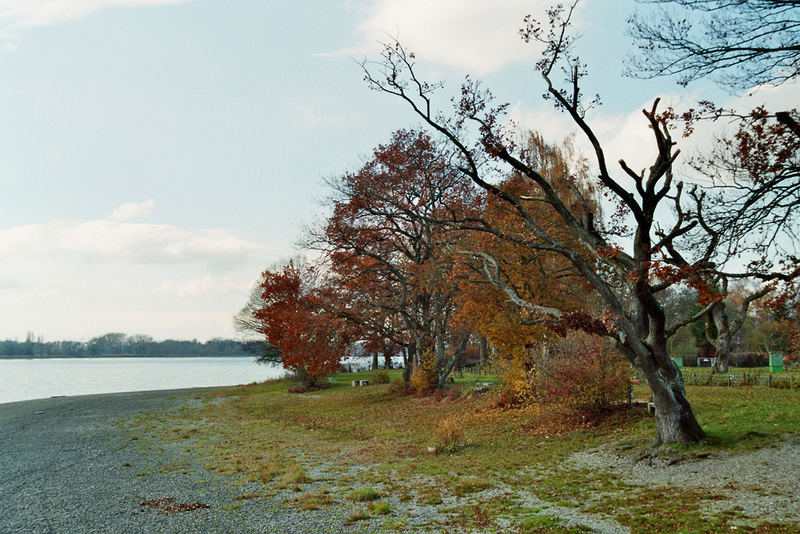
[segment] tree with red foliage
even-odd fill
[[[454,297],[459,288],[453,279],[454,255],[458,249],[459,233],[435,221],[452,214],[467,215],[478,200],[475,189],[462,181],[448,163],[448,156],[427,135],[416,131],[401,130],[394,133],[389,144],[378,146],[371,159],[357,172],[350,173],[329,182],[335,193],[332,214],[321,231],[311,232],[306,246],[325,252],[340,285],[354,300],[347,312],[349,318],[360,325],[368,338],[384,338],[405,347],[410,354],[406,368],[428,369],[435,373],[429,385],[434,388],[443,386],[470,338],[462,332],[453,332],[451,320],[457,304]]]
[[[281,351],[280,357],[284,367],[312,383],[326,374],[338,370],[349,339],[347,325],[341,320],[326,311],[333,294],[330,288],[318,283],[318,278],[313,268],[290,261],[282,268],[264,271],[260,285],[261,291],[261,306],[252,313],[266,341]]]

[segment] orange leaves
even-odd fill
[[[426,351],[420,357],[419,365],[414,368],[414,373],[411,381],[411,385],[418,395],[426,395],[436,390],[438,386],[438,379],[436,367],[435,357],[432,351]]]
[[[336,194],[332,213],[316,246],[328,253],[332,273],[343,293],[349,297],[348,308],[352,319],[362,325],[362,339],[406,342],[424,338],[446,344],[453,332],[452,316],[457,307],[454,299],[459,289],[455,272],[455,259],[463,232],[446,223],[451,220],[477,216],[482,200],[474,186],[450,165],[450,156],[426,134],[412,130],[400,130],[394,133],[389,143],[376,148],[370,160],[357,172],[329,181]]]

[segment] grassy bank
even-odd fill
[[[417,531],[424,526],[435,531],[460,530],[526,532],[560,532],[603,527],[603,521],[630,528],[634,532],[674,531],[707,532],[754,529],[765,532],[796,532],[800,524],[787,518],[765,519],[734,504],[726,508],[727,490],[711,491],[706,488],[642,484],[612,469],[578,466],[571,459],[575,452],[601,448],[620,458],[624,465],[645,461],[677,466],[773,446],[800,438],[800,391],[759,388],[696,387],[688,390],[699,420],[709,435],[699,446],[663,448],[655,452],[647,447],[654,433],[653,422],[642,406],[618,410],[595,420],[564,414],[554,407],[531,406],[514,409],[498,408],[498,392],[472,394],[474,381],[495,381],[493,377],[459,376],[452,388],[440,396],[423,398],[393,394],[390,384],[352,388],[350,380],[370,377],[369,373],[339,375],[329,389],[298,395],[288,393],[285,381],[233,388],[209,394],[199,406],[168,414],[153,414],[137,422],[134,432],[186,443],[185,450],[204,459],[210,468],[264,484],[259,492],[251,492],[241,498],[281,498],[286,506],[296,506],[311,513],[329,506],[348,506],[352,522],[373,521],[383,529]],[[636,397],[647,398],[646,390],[637,388]]]

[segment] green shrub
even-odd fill
[[[389,504],[385,501],[376,502],[368,504],[368,509],[372,511],[376,515],[387,515],[391,513],[391,508]]]
[[[375,384],[389,384],[390,380],[389,374],[384,370],[377,370],[372,373],[372,379]]]
[[[365,511],[359,511],[351,514],[347,519],[346,524],[351,524],[363,520],[368,520],[372,518],[370,514]]]

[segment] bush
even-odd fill
[[[289,382],[298,385],[308,385],[312,382],[307,371],[304,367],[298,367],[291,370],[287,377]]]
[[[509,352],[510,356],[509,367],[501,374],[505,386],[501,395],[501,403],[504,408],[523,404],[531,400],[535,397],[537,383],[536,378],[537,362],[533,352],[524,347],[517,347]]]
[[[379,501],[381,502],[370,503],[367,505],[368,509],[376,515],[387,515],[391,513],[391,508],[389,504],[385,501]]]
[[[436,432],[437,449],[449,452],[454,452],[462,446],[463,442],[463,431],[460,422],[456,419],[451,417],[443,419],[439,422]]]
[[[388,393],[393,396],[399,397],[407,394],[407,387],[402,379],[398,378],[391,381],[388,389]]]
[[[379,499],[383,495],[374,489],[369,487],[365,487],[365,488],[354,490],[347,494],[347,498],[354,501],[359,502],[368,502],[373,501]]]
[[[556,371],[556,385],[548,390],[548,395],[573,411],[596,413],[607,410],[616,404],[622,403],[627,398],[630,372],[621,363],[618,358],[610,357],[602,351],[602,347],[592,350],[585,350],[577,354],[568,365]]]
[[[389,374],[384,370],[377,370],[372,373],[372,377],[373,383],[378,384],[389,384],[390,380]]]
[[[411,381],[411,385],[416,392],[420,395],[426,395],[431,393],[437,389],[438,385],[438,377],[435,366],[435,359],[432,352],[428,351],[421,356],[419,365],[414,368]]]
[[[597,337],[581,332],[570,332],[564,338],[545,346],[535,346],[513,355],[509,371],[504,374],[505,388],[502,401],[506,404],[513,405],[532,399],[542,401],[554,402],[572,411],[581,412],[600,412],[626,400],[632,372],[628,363],[610,344]]]
[[[769,365],[769,359],[767,354],[762,352],[743,352],[739,353],[731,354],[730,365],[734,367],[752,368],[757,367],[765,367]]]
[[[322,382],[319,383],[315,382],[299,382],[289,386],[288,391],[290,393],[302,394],[307,392],[320,390],[329,388],[331,384]]]

